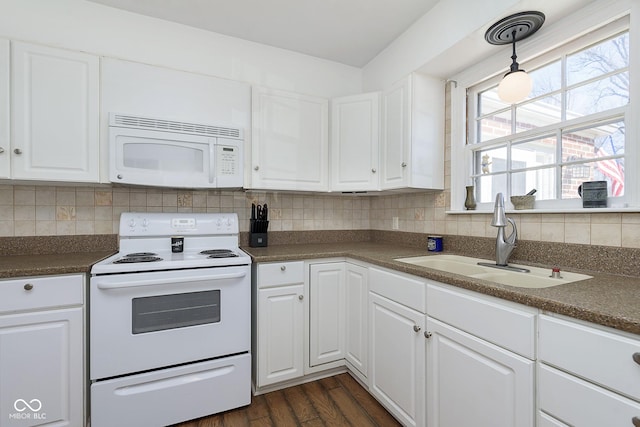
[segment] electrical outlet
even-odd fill
[[[392,229],[394,230],[398,230],[399,228],[399,217],[392,217]]]

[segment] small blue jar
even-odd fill
[[[428,250],[428,251],[435,252],[442,252],[443,250],[443,237],[441,236],[428,236],[427,246]]]

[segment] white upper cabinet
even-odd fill
[[[330,148],[331,152],[331,191],[358,191],[377,190],[379,186],[378,160],[379,138],[379,104],[380,94],[376,92],[332,99],[331,103],[332,107],[331,140]]]
[[[406,188],[444,189],[444,86],[442,81],[417,73],[413,73],[382,94],[382,136],[380,154],[381,190]]]
[[[311,191],[328,191],[328,99],[258,87],[254,87],[252,95],[252,143],[250,168],[251,174],[250,184],[245,184],[247,188],[264,189]]]
[[[10,117],[9,113],[10,103],[10,90],[9,86],[10,78],[10,52],[9,41],[4,39],[0,39],[0,178],[10,178]]]
[[[12,178],[17,179],[54,181],[97,182],[99,178],[99,57],[89,54],[12,41],[12,72],[11,87],[12,91],[11,112],[12,143],[11,147],[12,167]]]

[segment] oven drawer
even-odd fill
[[[83,290],[84,276],[78,273],[77,275],[32,277],[0,281],[0,313],[56,307],[83,304]]]
[[[300,283],[304,282],[304,261],[298,261],[295,262],[260,263],[257,267],[259,288],[264,288],[269,287]]]
[[[97,427],[130,427],[168,425],[220,412],[251,403],[250,354],[243,354],[235,356],[102,381],[93,383],[91,387],[91,427]]]

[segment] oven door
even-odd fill
[[[250,266],[226,267],[92,276],[90,291],[90,378],[95,380],[250,351]]]

